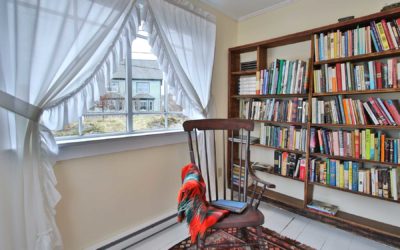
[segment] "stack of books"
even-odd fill
[[[311,159],[310,164],[310,169],[309,180],[312,182],[316,182],[327,185],[358,192],[369,194],[375,196],[396,200],[398,200],[399,194],[399,177],[400,171],[396,168],[375,167],[367,168],[361,168],[361,166],[358,162],[348,161],[343,161],[332,159]]]
[[[307,204],[307,206],[308,208],[316,211],[322,213],[333,216],[336,215],[337,211],[338,211],[338,207],[324,202],[313,200],[311,203]]]
[[[257,83],[256,76],[241,76],[239,79],[239,92],[238,90],[239,95],[255,95],[256,93],[256,89]]]
[[[343,98],[342,95],[338,95],[330,100],[319,100],[316,98],[312,98],[313,111],[312,114],[312,123],[316,123],[321,124],[321,123],[344,124],[359,124],[364,125],[368,124],[381,125],[400,125],[400,115],[398,109],[398,102],[389,99],[387,100],[383,100],[379,98],[369,97],[368,101],[354,100],[350,98]]]
[[[240,65],[240,70],[242,71],[255,70],[257,67],[257,61],[253,60],[255,61],[251,61],[241,62]]]
[[[268,126],[262,123],[260,130],[260,144],[279,148],[283,148],[293,150],[306,151],[306,147],[307,129],[303,128],[297,128],[294,126],[286,127],[272,126]]]
[[[329,66],[326,64],[322,65],[320,69],[314,70],[314,92],[317,93],[351,91],[374,90],[388,88],[398,88],[400,83],[400,74],[398,73],[400,69],[400,62],[395,58],[389,58],[391,59],[376,61],[371,61],[363,63],[353,64],[349,62],[345,63],[338,63],[333,66]]]

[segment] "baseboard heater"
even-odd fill
[[[119,237],[116,237],[108,243],[103,242],[103,243],[95,247],[88,248],[87,250],[122,250],[131,247],[164,230],[172,226],[177,223],[177,214],[173,214],[141,228],[132,232],[120,235]]]

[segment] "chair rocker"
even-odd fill
[[[262,180],[255,175],[250,165],[250,134],[254,129],[254,122],[250,120],[232,119],[204,119],[200,120],[190,120],[183,123],[184,131],[188,132],[188,142],[191,162],[198,166],[207,184],[207,198],[210,203],[219,199],[243,202],[247,202],[247,207],[242,213],[238,214],[232,212],[215,224],[207,231],[203,237],[198,236],[197,247],[201,249],[210,247],[219,248],[229,248],[239,246],[231,244],[206,245],[206,239],[214,229],[220,229],[237,228],[243,241],[245,241],[244,246],[251,246],[258,245],[259,249],[264,249],[264,245],[262,239],[262,226],[264,223],[264,216],[258,209],[259,204],[262,197],[267,188],[275,188],[275,185]],[[249,242],[246,227],[252,227],[256,229],[257,241]],[[218,166],[222,165],[222,177],[218,178],[221,173]],[[216,145],[220,145],[219,149]],[[253,184],[249,187],[249,183]]]

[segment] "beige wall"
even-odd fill
[[[239,22],[238,29],[238,45],[259,41],[305,30],[337,22],[337,18],[353,15],[357,17],[378,12],[387,3],[399,2],[396,0],[293,0],[293,3],[267,12],[261,15]]]
[[[58,181],[57,187],[63,197],[57,208],[57,223],[62,235],[66,250],[79,249],[93,245],[125,231],[147,223],[163,215],[170,215],[176,211],[176,198],[180,183],[180,168],[188,162],[187,143],[178,144],[133,151],[124,152],[57,162],[55,170]]]
[[[180,168],[188,162],[187,143],[147,149],[62,161],[57,163],[55,171],[58,182],[57,187],[63,197],[57,208],[57,222],[63,238],[66,250],[82,249],[103,241],[128,230],[145,224],[155,219],[172,212],[176,212],[176,197],[180,182]],[[216,112],[213,116],[226,117],[227,89],[227,68],[228,48],[235,45],[237,33],[237,23],[216,11],[209,8],[194,0],[193,2],[216,15],[217,19],[217,35],[212,93],[216,101]]]

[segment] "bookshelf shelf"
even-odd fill
[[[360,159],[350,157],[338,156],[334,156],[325,154],[317,153],[310,153],[311,156],[327,158],[340,160],[351,161],[367,163],[383,165],[395,167],[399,167],[400,165],[395,163],[385,162],[376,161],[372,160]]]
[[[276,147],[260,144],[252,144],[252,146],[267,148],[272,149],[283,151],[285,151],[291,153],[299,154],[303,154],[307,153],[305,151],[295,150],[288,149],[284,148]]]
[[[282,122],[276,121],[260,120],[253,120],[256,122],[265,123],[271,125],[281,125],[296,126],[300,126],[304,127],[307,126],[307,123],[295,122]]]
[[[374,60],[387,57],[391,57],[400,56],[400,49],[395,49],[397,50],[389,50],[381,52],[377,52],[360,55],[354,56],[345,57],[332,59],[319,61],[314,63],[314,66],[319,66],[325,64],[332,64],[350,62],[356,62],[363,61]]]
[[[400,126],[381,125],[359,125],[341,124],[321,124],[311,123],[311,127],[331,128],[352,129],[371,129],[390,130],[400,130]]]
[[[374,196],[374,195],[361,192],[358,192],[338,187],[324,184],[316,182],[311,182],[311,184],[324,187],[327,188],[333,189],[345,192],[351,193],[368,197],[374,198],[376,199],[383,200],[391,202],[400,203],[400,200],[393,200],[393,199],[376,196]]]
[[[248,70],[246,71],[239,71],[231,72],[232,75],[239,76],[251,75],[255,75],[257,71],[255,70]]]
[[[340,130],[371,129],[381,131],[388,136],[396,138],[385,137],[388,139],[397,139],[400,126],[384,125],[320,124],[312,123],[312,113],[313,109],[312,100],[325,101],[337,95],[349,96],[376,97],[373,95],[388,94],[385,98],[400,99],[400,84],[395,88],[358,91],[348,91],[325,93],[314,93],[314,75],[318,76],[319,72],[324,73],[334,69],[338,63],[351,63],[351,70],[359,70],[357,76],[366,84],[362,77],[366,63],[370,61],[380,61],[367,67],[381,67],[381,75],[382,81],[388,81],[388,75],[384,78],[383,74],[388,74],[389,62],[395,62],[400,63],[400,49],[392,49],[379,52],[374,52],[382,48],[377,49],[371,44],[371,50],[364,48],[370,53],[327,60],[315,61],[320,43],[315,44],[321,34],[325,37],[332,36],[339,30],[338,35],[343,35],[347,31],[370,26],[372,22],[380,22],[384,19],[391,22],[400,18],[400,7],[346,21],[295,33],[276,38],[238,46],[229,49],[228,74],[228,118],[249,117],[255,117],[263,111],[266,105],[261,107],[257,102],[264,104],[264,100],[275,98],[282,102],[293,103],[293,98],[303,98],[303,103],[308,102],[308,106],[303,106],[301,111],[308,111],[307,121],[301,123],[297,122],[284,122],[255,119],[256,126],[263,129],[265,125],[280,127],[296,126],[296,132],[305,130],[307,135],[305,143],[310,146],[311,138],[311,130],[315,128],[327,128],[327,130]],[[283,193],[268,190],[264,199],[286,209],[360,234],[378,240],[400,247],[400,227],[386,224],[380,221],[364,218],[358,215],[340,211],[334,216],[321,214],[307,208],[307,204],[311,202],[315,196],[315,186],[321,186],[374,199],[378,199],[398,204],[400,201],[396,201],[363,193],[311,182],[308,179],[310,169],[306,168],[304,181],[273,173],[266,173],[284,178],[304,182],[304,199],[293,198]],[[271,61],[271,51],[274,56],[277,52],[273,48],[305,42],[310,42],[310,49],[308,69],[305,73],[308,78],[305,94],[250,95],[238,95],[244,81],[241,81],[241,76],[253,76],[275,73],[275,69],[278,69],[277,86],[286,86],[278,79],[289,79],[279,73],[279,68],[288,66],[287,62],[277,61]],[[395,170],[392,172],[400,171],[400,164],[315,153],[310,152],[309,146],[305,151],[291,150],[258,144],[252,144],[252,149],[256,147],[266,151],[271,150],[284,151],[301,155],[305,160],[305,166],[309,165],[311,157],[366,163],[389,167]],[[256,55],[257,69],[249,71],[240,71],[242,53],[252,52]],[[287,111],[289,106],[281,108],[279,104],[273,114]],[[269,162],[280,153],[274,153],[273,157],[265,156]],[[354,98],[362,102],[368,98]],[[383,86],[391,85],[388,82],[383,82]],[[269,80],[267,87],[273,86]],[[260,73],[266,68],[270,71]],[[397,61],[390,59],[397,57]],[[265,89],[256,85],[258,89]],[[280,132],[282,128],[275,128]],[[267,133],[271,133],[269,127]],[[369,72],[379,72],[374,70]],[[394,74],[392,79],[396,79]],[[327,110],[331,110],[328,106]]]
[[[300,182],[304,182],[304,181],[297,178],[292,177],[288,176],[284,176],[280,174],[272,172],[263,172],[265,173],[277,176],[288,179],[293,180]]]
[[[267,95],[233,95],[232,98],[241,99],[260,99],[277,98],[296,98],[294,97],[303,98],[308,98],[308,94],[269,94]]]
[[[313,93],[312,96],[315,97],[331,96],[342,95],[356,95],[375,94],[393,93],[397,93],[400,92],[400,88],[389,88],[387,89],[368,90],[360,91],[349,91],[335,92],[317,93]]]

